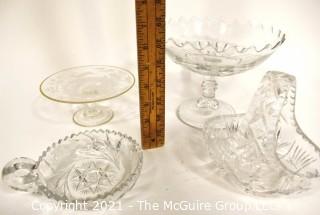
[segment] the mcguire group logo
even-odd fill
[[[237,212],[250,212],[273,211],[277,211],[285,209],[282,204],[272,204],[268,204],[262,201],[252,203],[248,203],[237,201],[203,201],[197,200],[191,201],[185,200],[175,201],[171,200],[157,201],[140,200],[130,203],[122,205],[121,201],[109,201],[77,202],[58,202],[52,201],[48,202],[34,201],[32,204],[32,209],[35,211],[59,211],[63,210],[74,211],[121,211],[127,208],[133,209],[137,211],[181,211],[208,212],[212,211]]]

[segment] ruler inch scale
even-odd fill
[[[141,135],[142,145],[143,149],[149,149],[164,146],[165,120],[165,0],[135,0],[136,12],[137,45],[138,53],[138,57],[140,108],[140,115]]]

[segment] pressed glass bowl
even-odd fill
[[[218,116],[211,119],[206,122],[204,130],[205,141],[207,145],[212,159],[219,176],[237,189],[251,194],[264,196],[277,195],[287,195],[304,191],[319,186],[320,178],[320,148],[310,140],[302,130],[295,119],[295,78],[288,74],[277,72],[268,72],[262,81],[252,101],[247,113],[243,114]]]
[[[180,18],[178,19],[170,19],[167,23],[168,32],[166,42],[166,48],[169,55],[175,62],[193,71],[204,75],[215,76],[226,76],[246,71],[261,63],[271,55],[285,40],[285,35],[282,31],[271,26],[267,26],[260,24],[255,24],[251,22],[241,22],[239,21],[227,22],[206,18]]]
[[[110,201],[114,201],[118,199],[131,189],[140,175],[142,165],[143,155],[140,146],[135,140],[128,136],[119,132],[106,130],[93,130],[82,132],[68,136],[54,143],[44,151],[37,161],[27,158],[17,158],[9,162],[2,170],[2,178],[5,183],[12,188],[17,190],[41,193],[48,197],[60,201],[77,202],[85,201],[89,202],[103,200]]]
[[[172,60],[186,69],[205,76],[205,80],[201,83],[202,95],[198,98],[192,98],[185,101],[180,104],[177,110],[177,117],[184,123],[195,128],[202,129],[205,121],[214,116],[226,114],[234,114],[235,112],[231,105],[221,100],[216,99],[216,91],[218,87],[215,77],[234,75],[251,69],[263,62],[282,45],[285,40],[285,35],[282,31],[271,26],[260,25],[249,22],[241,22],[237,21],[229,22],[225,22],[208,18],[180,18],[178,19],[170,19],[167,23],[166,51]]]

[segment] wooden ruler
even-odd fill
[[[147,149],[159,147],[164,145],[165,115],[165,0],[136,0],[136,18],[137,40],[138,58],[139,80],[140,108],[140,119],[142,143],[143,149]]]

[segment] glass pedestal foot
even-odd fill
[[[73,120],[75,123],[81,126],[89,127],[98,126],[106,123],[110,121],[113,117],[113,112],[110,108],[103,106],[94,105],[92,106],[86,105],[86,106],[80,109],[76,112],[74,113]]]
[[[180,104],[177,110],[177,116],[181,122],[182,121],[185,124],[194,128],[198,129],[202,129],[205,122],[210,118],[216,116],[228,114],[234,114],[235,112],[232,106],[220,100],[217,100],[217,101],[219,105],[215,107],[199,107],[199,100],[198,98],[194,98],[185,101]]]

